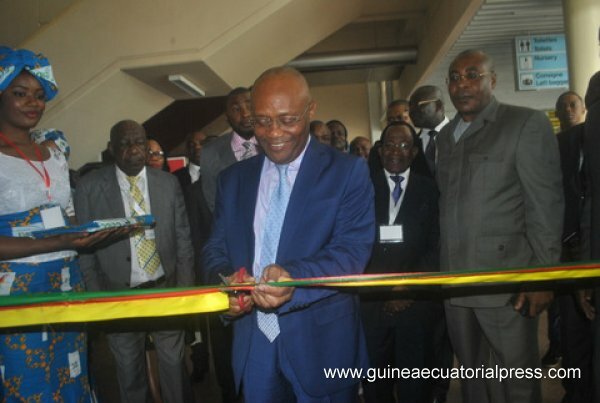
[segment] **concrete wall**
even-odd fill
[[[248,2],[233,0],[208,1],[184,0],[80,0],[72,5],[20,46],[43,52],[52,62],[60,89],[59,96],[47,106],[47,111],[39,127],[55,127],[65,132],[72,146],[71,166],[76,168],[88,161],[96,160],[98,154],[107,142],[109,128],[119,120],[127,117],[143,121],[162,109],[172,101],[170,97],[130,76],[123,74],[123,70],[174,64],[201,62],[211,70],[217,78],[231,87],[249,84],[268,67],[284,64],[342,26],[359,16],[362,4],[360,0],[255,0]]]
[[[367,84],[353,84],[351,85],[337,85],[313,87],[311,91],[313,98],[317,103],[317,109],[315,119],[326,122],[333,119],[339,120],[344,123],[348,131],[348,140],[350,141],[357,136],[370,137],[369,120],[369,113],[367,91]]]

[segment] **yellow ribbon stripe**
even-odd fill
[[[556,267],[544,269],[526,269],[498,272],[487,272],[457,273],[451,272],[421,273],[414,275],[389,274],[378,276],[346,276],[343,281],[330,281],[336,279],[335,277],[329,278],[323,278],[319,285],[324,286],[347,287],[399,286],[423,286],[442,285],[451,286],[502,283],[518,283],[595,278],[600,277],[600,266],[594,265],[562,267]],[[295,281],[277,283],[282,286],[293,285]],[[353,277],[358,280],[353,281]]]
[[[102,321],[115,319],[169,316],[222,311],[228,309],[228,295],[221,291],[252,291],[254,284],[247,283],[228,286],[205,287],[184,289],[140,290],[119,292],[89,293],[77,293],[0,297],[0,328],[57,323]],[[283,287],[366,287],[389,286],[474,286],[481,285],[538,282],[600,278],[600,266],[596,261],[579,265],[479,271],[373,274],[286,280],[271,284]]]
[[[88,300],[79,302],[75,301],[14,306],[0,308],[0,328],[57,323],[102,321],[116,319],[147,317],[157,317],[222,311],[228,309],[228,298],[226,294],[219,291],[207,292],[194,290],[184,291],[174,291],[128,297],[101,298]]]

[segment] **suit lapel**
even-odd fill
[[[254,219],[262,168],[265,156],[261,155],[243,162],[249,167],[241,171],[240,180],[239,182],[241,199],[234,202],[239,205],[238,211],[242,216],[239,222],[249,223],[251,224],[240,229],[244,234],[245,241],[244,245],[247,249],[243,255],[250,257],[247,269],[251,274],[252,270],[251,266],[254,259],[255,240],[254,233]]]
[[[235,155],[231,147],[231,140],[233,136],[233,132],[232,131],[228,137],[228,141],[222,143],[222,146],[219,153],[219,161],[221,161],[222,166],[229,166],[237,162]]]
[[[406,187],[404,191],[404,195],[400,209],[398,213],[394,222],[396,224],[400,224],[404,222],[406,214],[409,212],[412,214],[419,210],[418,200],[417,195],[417,189],[415,186],[415,177],[413,173],[409,177]]]
[[[150,202],[150,207],[151,211],[155,218],[159,215],[161,211],[166,211],[167,207],[164,202],[159,184],[158,173],[151,169],[146,168],[146,172],[148,191]]]
[[[479,131],[485,126],[485,121],[495,121],[499,105],[498,101],[493,96],[490,103],[484,108],[467,129],[462,135],[460,140],[466,139]]]
[[[111,169],[107,169],[102,182],[100,185],[100,192],[105,201],[107,207],[107,211],[110,211],[113,217],[125,217],[125,210],[121,193],[116,174],[116,166],[112,166]]]
[[[293,243],[294,234],[303,221],[304,211],[308,201],[308,196],[313,188],[317,185],[317,181],[325,163],[329,163],[324,146],[313,140],[309,144],[304,156],[292,190],[287,208],[281,233],[277,256],[278,254],[278,261],[280,256],[286,256],[287,250]]]

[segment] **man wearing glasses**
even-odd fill
[[[354,295],[334,289],[277,287],[266,283],[292,279],[362,273],[369,258],[375,231],[372,187],[365,161],[336,151],[331,147],[321,144],[309,135],[309,124],[315,113],[316,103],[312,100],[305,77],[287,66],[264,71],[252,88],[252,110],[255,134],[265,153],[232,166],[219,177],[215,210],[214,229],[204,251],[204,261],[209,283],[217,282],[221,273],[227,282],[257,282],[250,293],[230,296],[230,315],[234,324],[233,365],[236,384],[248,402],[348,402],[356,399],[359,379],[326,378],[325,368],[365,368],[367,361],[364,339],[360,325],[357,299]]]
[[[547,117],[540,111],[499,103],[492,94],[496,84],[493,60],[482,51],[470,50],[459,54],[450,65],[448,80],[449,95],[457,111],[456,117],[442,129],[437,142],[438,152],[437,177],[440,194],[441,270],[512,268],[558,263],[561,249],[563,198],[558,145]],[[469,295],[450,298],[445,304],[450,339],[461,365],[470,368],[488,368],[492,367],[534,369],[540,365],[537,335],[538,323],[537,316],[548,306],[553,296],[551,291],[532,291],[523,286],[521,290],[490,294],[479,294],[475,291]],[[462,380],[463,402],[509,401],[514,402],[541,402],[540,380],[529,377],[513,377],[503,380],[477,378]]]
[[[385,128],[380,137],[382,146],[379,150],[383,168],[372,170],[371,175],[375,191],[375,210],[377,227],[377,235],[371,258],[366,273],[383,273],[439,271],[439,243],[438,192],[433,179],[414,172],[410,166],[419,150],[416,145],[417,136],[413,127],[405,121],[391,123]],[[441,302],[430,300],[422,294],[385,292],[377,291],[361,293],[361,309],[371,368],[431,368],[435,366],[433,345],[437,323],[441,320],[443,309]],[[432,391],[430,379],[382,379],[363,383],[365,402],[394,402],[395,389],[400,402],[430,402]]]

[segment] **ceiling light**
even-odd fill
[[[183,75],[179,74],[169,75],[168,80],[175,85],[188,94],[194,97],[205,97],[205,91],[203,90]]]

